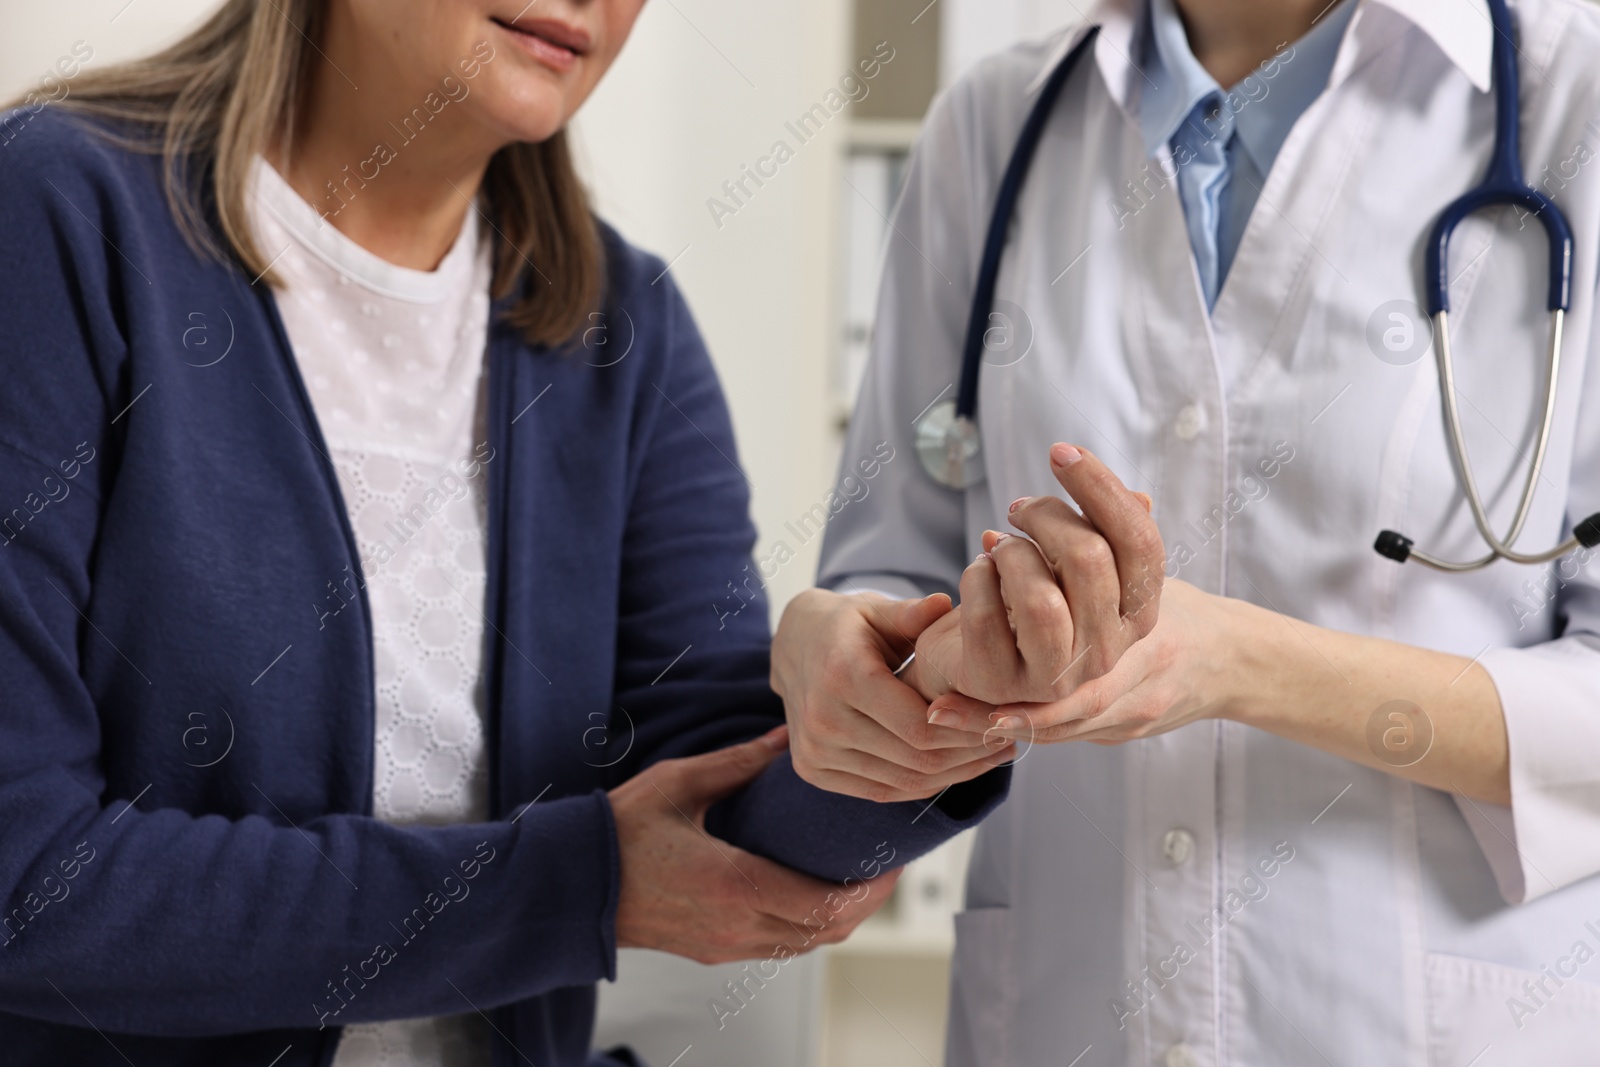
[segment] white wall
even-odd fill
[[[34,87],[59,57],[66,56],[74,43],[81,40],[94,50],[91,67],[142,54],[171,40],[219,6],[218,0],[132,0],[74,0],[70,3],[42,2],[38,0],[0,0],[0,97],[8,98]]]
[[[1080,23],[1092,6],[1087,0],[941,0],[942,24],[941,85],[947,85],[980,58],[1003,49],[1018,41],[1046,34],[1066,25]]]
[[[831,304],[836,189],[844,114],[803,147],[784,127],[848,73],[846,1],[655,0],[646,5],[629,46],[576,123],[601,212],[634,241],[676,262],[671,271],[695,311],[729,396],[759,531],[757,556],[768,557],[781,537],[800,555],[777,572],[769,590],[776,609],[814,577],[817,543],[801,545],[783,529],[824,497],[835,470],[833,435],[828,423],[834,320]],[[753,194],[736,215],[714,219],[706,203],[782,138],[796,147],[796,157]]]

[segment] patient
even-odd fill
[[[9,294],[0,373],[0,668],[8,693],[0,734],[0,881],[7,901],[0,958],[0,1040],[7,1064],[474,1065],[531,1061],[545,1067],[634,1063],[628,1051],[590,1052],[596,981],[614,976],[618,947],[651,947],[707,962],[780,956],[841,939],[885,900],[896,867],[984,817],[1008,782],[1000,770],[931,803],[884,805],[822,792],[794,775],[769,670],[765,603],[730,616],[712,605],[749,562],[755,538],[725,402],[699,334],[665,267],[593,217],[563,130],[622,48],[643,0],[228,0],[205,25],[155,57],[79,74],[64,101],[0,114],[0,289]],[[613,321],[635,330],[626,360],[609,357]],[[905,651],[891,611],[873,655]]]

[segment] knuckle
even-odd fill
[[[1094,491],[1108,495],[1113,493],[1126,491],[1126,488],[1119,477],[1107,466],[1098,463],[1086,471],[1086,480]]]
[[[725,757],[737,770],[748,771],[753,769],[761,764],[763,757],[759,749],[763,743],[758,740],[752,740],[731,747],[725,750]]]
[[[682,759],[670,759],[661,761],[643,772],[655,779],[654,784],[670,796],[675,794],[683,784],[685,776]]]
[[[926,786],[926,773],[907,767],[899,767],[889,774],[890,780],[889,785],[898,794],[909,794],[918,792]]]
[[[884,804],[894,802],[901,799],[897,791],[889,785],[884,783],[875,783],[866,790],[866,798],[876,803]]]
[[[1095,679],[1102,677],[1110,672],[1115,666],[1119,658],[1113,649],[1096,646],[1089,651],[1085,656],[1082,664],[1084,677]]]
[[[929,775],[937,773],[945,769],[946,757],[943,750],[931,749],[915,749],[910,753],[909,758],[912,770],[919,780]]]
[[[1036,551],[1027,537],[1009,535],[1002,538],[990,552],[990,556],[1001,564],[1019,557],[1019,551]]]
[[[1161,559],[1164,555],[1164,543],[1158,527],[1148,516],[1142,516],[1125,537],[1125,542],[1130,550],[1139,557],[1148,560]]]
[[[923,754],[934,753],[938,752],[940,742],[934,727],[924,722],[914,723],[905,740],[914,749]]]
[[[1056,620],[1066,609],[1066,603],[1058,588],[1052,585],[1040,585],[1029,589],[1017,598],[1012,610],[1026,617],[1031,621],[1048,622]]]
[[[1061,497],[1047,494],[1033,498],[1022,510],[1041,517],[1058,518],[1077,514]]]
[[[819,788],[826,788],[821,780],[824,776],[811,753],[803,750],[798,746],[792,749],[793,757],[792,764],[798,776],[804,781]]]
[[[819,668],[819,679],[826,690],[837,693],[847,691],[853,682],[855,669],[852,657],[838,645],[833,645],[824,655]]]
[[[1075,538],[1064,548],[1065,563],[1070,567],[1078,571],[1089,573],[1103,572],[1114,565],[1115,561],[1111,547],[1103,537],[1095,535]]]
[[[809,725],[814,750],[834,750],[844,747],[849,738],[849,733],[840,714],[834,709],[825,709],[816,714]]]

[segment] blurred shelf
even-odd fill
[[[920,120],[910,119],[853,119],[848,126],[846,136],[848,148],[855,150],[884,150],[908,152],[914,145],[922,124]]]
[[[827,948],[829,956],[890,958],[895,957],[919,958],[949,958],[954,946],[953,930],[906,930],[887,923],[874,923],[869,921],[858,928],[847,941]]]

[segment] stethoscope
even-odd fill
[[[1551,199],[1524,181],[1519,154],[1519,92],[1511,16],[1505,0],[1487,0],[1494,31],[1492,81],[1496,115],[1494,149],[1484,181],[1450,204],[1435,221],[1427,247],[1425,273],[1448,441],[1461,487],[1478,529],[1491,551],[1477,559],[1456,563],[1415,549],[1411,539],[1391,529],[1380,532],[1373,548],[1396,563],[1412,560],[1442,571],[1461,572],[1482,568],[1501,558],[1528,565],[1548,562],[1579,548],[1600,546],[1600,511],[1579,522],[1570,537],[1547,551],[1529,554],[1513,549],[1528,516],[1544,462],[1556,402],[1562,325],[1569,298],[1573,238],[1567,220]],[[1473,212],[1495,205],[1521,205],[1543,223],[1549,247],[1549,295],[1551,323],[1545,400],[1534,451],[1517,510],[1503,539],[1493,529],[1472,472],[1459,416],[1448,325],[1448,246],[1456,226]],[[1055,102],[1072,71],[1099,33],[1093,26],[1052,71],[1026,119],[1003,176],[989,224],[968,319],[956,399],[934,403],[915,422],[915,447],[924,469],[936,482],[959,491],[984,482],[980,438],[975,420],[980,368],[1006,236],[1027,173]]]

